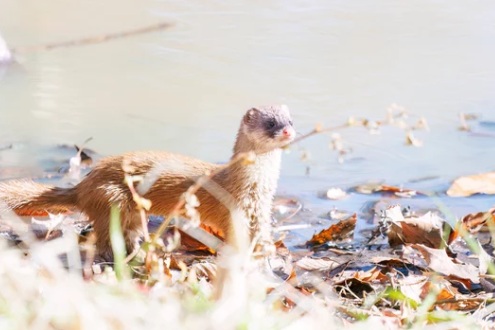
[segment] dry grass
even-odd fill
[[[291,286],[263,270],[263,263],[240,254],[231,248],[222,251],[218,261],[218,275],[202,276],[203,265],[197,263],[180,271],[172,269],[168,275],[154,276],[155,281],[146,281],[135,279],[118,280],[114,271],[109,267],[89,280],[83,279],[80,264],[67,269],[59,258],[60,254],[67,254],[69,259],[79,257],[76,235],[65,235],[49,242],[38,243],[33,241],[24,252],[17,248],[7,247],[4,241],[0,243],[0,302],[0,329],[81,329],[192,328],[232,329],[237,328],[280,328],[324,324],[338,324],[333,318],[332,309],[324,298],[301,298],[301,305],[288,313],[277,305],[284,295],[292,296],[295,301],[299,299]],[[268,289],[274,289],[272,293],[267,296]]]

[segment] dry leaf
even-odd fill
[[[410,275],[397,279],[397,283],[400,290],[405,296],[419,303],[423,300],[422,296],[423,288],[430,278],[424,275],[408,274]]]
[[[438,293],[436,295],[436,301],[433,307],[448,311],[468,311],[473,310],[477,308],[482,304],[484,300],[479,298],[475,299],[465,299],[460,295],[458,291],[452,284],[447,281],[439,279],[436,279],[434,282],[430,281],[426,282],[422,290],[421,299],[425,299],[428,294],[433,290]]]
[[[209,254],[215,254],[214,250],[203,243],[197,240],[180,229],[181,245],[181,249],[185,251],[192,252],[203,252]],[[198,232],[200,231],[204,231],[222,240],[224,239],[224,234],[219,231],[215,231],[210,227],[204,224],[200,224],[199,228],[192,227],[186,228],[190,231],[194,231]]]
[[[374,191],[381,192],[387,192],[392,193],[400,197],[412,197],[416,195],[418,193],[414,190],[406,189],[399,187],[385,185],[381,185]]]
[[[390,280],[388,276],[381,271],[381,268],[377,267],[373,267],[370,269],[365,271],[361,270],[355,273],[353,277],[354,278],[366,283],[373,283],[377,282],[377,281],[382,283],[387,282]]]
[[[390,279],[387,275],[383,273],[379,267],[373,267],[367,270],[351,271],[345,271],[338,275],[339,280],[333,284],[339,286],[345,286],[354,293],[353,297],[358,296],[362,296],[364,292],[369,292],[373,290],[373,288],[384,283],[388,283]]]
[[[310,271],[320,271],[331,270],[341,265],[337,262],[328,258],[317,258],[305,257],[296,262],[296,266],[305,270]]]
[[[443,230],[442,230],[444,222],[441,218],[429,212],[420,217],[403,218],[397,217],[394,220],[392,217],[392,223],[388,229],[387,234],[390,246],[393,247],[407,243],[412,244],[423,244],[429,247],[438,248],[444,244],[443,237]]]
[[[449,311],[458,311],[456,312],[465,311],[473,311],[479,309],[481,305],[486,303],[486,299],[473,298],[475,299],[452,299],[445,301],[439,301],[434,305],[442,310]]]
[[[376,184],[370,183],[372,184],[366,184],[355,187],[356,191],[363,194],[370,194],[380,192],[380,193],[397,195],[395,196],[399,197],[412,197],[418,195],[417,191],[394,186],[385,185],[381,184]]]
[[[472,213],[465,216],[461,219],[461,221],[463,228],[471,233],[475,233],[479,231],[484,227],[488,225],[493,225],[495,222],[495,208],[491,208],[488,212],[484,212]]]
[[[456,294],[458,293],[457,289],[452,286],[452,284],[445,280],[440,278],[436,278],[435,281],[431,281],[431,279],[424,284],[421,291],[421,296],[420,294],[421,299],[425,299],[429,295],[431,291],[436,291],[436,300],[443,300],[454,299]]]
[[[447,195],[454,197],[465,197],[470,196],[477,193],[486,194],[495,194],[495,172],[486,172],[488,173],[477,174],[468,176],[464,176],[457,179],[453,182],[451,186],[447,191]]]
[[[328,228],[323,230],[319,233],[314,235],[306,244],[308,246],[315,246],[324,244],[330,241],[334,241],[341,240],[348,238],[353,231],[355,227],[357,219],[357,215],[353,214],[352,216],[337,223],[332,225]]]
[[[414,244],[413,247],[419,251],[420,251],[426,261],[429,268],[434,271],[438,273],[443,275],[456,277],[462,279],[467,279],[474,283],[479,283],[479,272],[477,268],[472,265],[466,264],[467,265],[454,263],[450,257],[449,257],[444,249],[435,249],[419,244]]]
[[[449,245],[461,235],[461,231],[468,232],[474,234],[480,231],[485,231],[495,230],[495,207],[485,212],[480,212],[468,214],[463,217],[456,225],[456,226],[450,233],[448,240]]]

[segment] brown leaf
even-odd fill
[[[455,228],[450,232],[448,240],[449,245],[456,239],[461,235],[461,231],[468,232],[472,234],[476,233],[480,231],[489,231],[491,226],[493,229],[495,225],[495,207],[486,212],[480,212],[468,214],[466,215],[457,223]]]
[[[390,194],[394,195],[398,197],[412,197],[417,195],[418,193],[417,191],[389,185],[379,184],[369,183],[371,184],[366,184],[358,186],[354,188],[357,192],[364,194],[371,194],[375,193]]]
[[[407,261],[403,259],[398,257],[384,256],[374,256],[369,259],[372,263],[377,264],[384,265],[390,267],[396,267],[396,266],[400,267],[408,263]]]
[[[181,236],[181,249],[190,252],[202,252],[210,254],[215,254],[215,251],[201,242],[200,242],[186,233],[181,230],[180,232]],[[213,235],[222,240],[224,239],[223,232],[219,231],[215,231],[210,227],[204,224],[200,224],[200,228],[208,233]],[[200,230],[199,227],[195,229]]]
[[[454,276],[461,279],[469,279],[473,283],[479,283],[479,272],[477,268],[472,265],[466,264],[468,265],[454,263],[450,257],[449,257],[444,249],[435,249],[419,244],[414,244],[413,247],[419,251],[420,251],[426,261],[429,268],[434,271],[443,275],[450,276]]]
[[[443,310],[448,311],[473,311],[478,309],[482,304],[486,303],[486,299],[473,298],[475,299],[452,299],[444,301],[437,301],[435,306]]]
[[[285,257],[289,257],[290,256],[290,252],[283,240],[279,240],[274,243],[277,255]]]
[[[485,226],[487,225],[487,222],[491,222],[492,226],[495,221],[495,208],[491,208],[488,212],[481,212],[468,214],[461,219],[461,222],[464,228],[471,233],[475,233],[481,230]]]
[[[390,280],[388,276],[382,272],[382,269],[378,267],[373,267],[367,270],[351,271],[345,271],[338,275],[339,281],[334,282],[334,286],[338,287],[342,286],[348,290],[339,290],[341,295],[352,297],[353,299],[357,296],[358,297],[364,297],[366,292],[371,292],[375,288],[389,282]],[[350,295],[347,291],[350,291],[354,294]]]
[[[329,228],[323,230],[319,233],[314,235],[310,240],[306,242],[306,245],[311,246],[315,246],[324,244],[330,241],[334,241],[346,239],[353,231],[355,227],[357,219],[357,215],[356,213],[346,219],[342,220],[336,224],[331,225]]]
[[[389,281],[389,277],[381,271],[381,268],[377,267],[372,267],[372,268],[366,271],[362,270],[363,271],[359,271],[354,274],[354,278],[366,283],[370,283],[370,284],[378,281],[382,283],[387,282]]]
[[[318,271],[331,270],[341,265],[340,264],[340,263],[331,259],[327,258],[317,258],[305,257],[296,262],[296,266],[305,270],[312,271],[316,270]]]
[[[399,197],[412,197],[416,195],[418,193],[414,190],[406,189],[399,187],[386,185],[382,185],[378,187],[376,191],[383,192],[392,193]]]
[[[410,275],[397,279],[397,283],[402,293],[409,298],[419,303],[423,300],[422,294],[425,284],[428,283],[428,277],[424,275],[408,274]]]
[[[368,293],[373,291],[373,288],[370,283],[365,282],[355,278],[350,278],[343,280],[336,283],[334,285],[341,296],[351,298],[349,299],[354,299],[357,297],[362,298]],[[340,286],[348,290],[341,290]],[[349,291],[353,293],[351,295]]]
[[[361,283],[372,284],[374,285],[378,283],[388,283],[390,280],[386,273],[389,270],[379,266],[373,266],[357,270],[358,269],[346,269],[339,273],[339,274],[335,279],[335,284],[340,284],[350,280],[356,280]]]
[[[480,193],[485,194],[495,194],[495,172],[486,172],[488,173],[477,174],[468,176],[464,176],[457,179],[453,182],[451,186],[447,191],[447,195],[454,197],[465,197],[470,196],[474,194]]]
[[[443,220],[430,212],[420,217],[404,218],[392,221],[387,233],[390,247],[393,247],[408,243],[413,244],[423,244],[429,247],[438,248],[443,245],[443,233],[442,229],[443,225]]]
[[[434,282],[430,281],[425,282],[422,288],[420,298],[425,299],[429,293],[433,290],[437,291],[436,300],[446,300],[455,298],[455,294],[459,292],[448,282],[443,280],[439,280]]]
[[[421,295],[421,299],[425,299],[428,294],[433,290],[437,292],[436,297],[436,301],[433,307],[448,311],[468,311],[473,310],[477,308],[483,303],[484,299],[477,298],[475,299],[468,299],[462,298],[457,289],[448,282],[438,279],[434,282],[430,281],[426,282],[422,289]]]

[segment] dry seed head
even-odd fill
[[[174,232],[173,236],[168,236],[167,239],[167,243],[165,246],[165,252],[169,253],[172,252],[177,249],[180,245],[180,234],[178,230],[174,228]]]
[[[149,211],[151,208],[152,204],[151,200],[144,198],[140,197],[139,199],[139,203],[141,207],[147,211]]]
[[[306,162],[310,160],[311,159],[311,155],[309,151],[307,150],[303,150],[302,154],[301,155],[301,161]]]
[[[423,129],[427,131],[431,130],[429,128],[429,127],[428,123],[425,117],[421,117],[418,121],[416,125],[415,126],[416,129]]]
[[[196,195],[189,192],[186,192],[184,196],[185,200],[185,204],[184,206],[186,215],[191,221],[191,225],[195,226],[193,227],[198,227],[200,223],[200,215],[197,209],[196,209],[200,204],[198,199]]]
[[[416,147],[420,147],[424,144],[420,140],[414,137],[411,131],[408,131],[406,135],[406,145],[410,145]]]

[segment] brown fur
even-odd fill
[[[194,183],[195,179],[210,171],[218,169],[217,165],[180,155],[158,151],[143,151],[108,157],[101,160],[89,174],[76,187],[64,189],[24,180],[0,183],[0,210],[7,209],[22,213],[36,212],[40,209],[54,213],[70,210],[78,210],[83,212],[94,222],[94,230],[97,236],[97,250],[105,259],[110,259],[112,255],[109,237],[109,219],[110,207],[115,204],[120,207],[122,225],[127,246],[129,250],[133,249],[142,234],[141,222],[129,189],[124,182],[125,175],[123,165],[131,169],[131,175],[143,175],[144,183],[136,185],[136,189],[152,202],[150,213],[158,215],[168,215],[179,200],[182,194]],[[285,106],[271,106],[249,110],[245,115],[239,131],[234,151],[234,156],[242,152],[254,151],[256,155],[252,166],[238,163],[222,170],[211,179],[227,193],[217,197],[207,185],[196,193],[200,203],[198,209],[202,223],[229,236],[232,228],[229,207],[237,207],[244,211],[253,228],[257,227],[261,221],[269,222],[271,206],[278,179],[281,153],[279,147],[289,143],[295,133],[291,127],[290,116]],[[280,134],[270,138],[266,137],[260,132],[266,119],[274,117],[283,129],[290,129],[290,136],[281,138]]]

